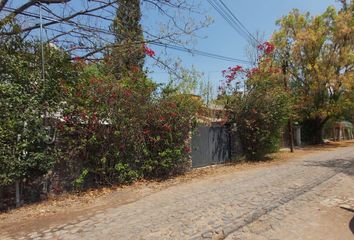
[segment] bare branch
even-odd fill
[[[0,0],[0,11],[5,7],[8,1],[9,0]]]

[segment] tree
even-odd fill
[[[13,36],[1,41],[0,51],[1,55],[0,66],[0,107],[2,114],[0,121],[0,185],[8,185],[13,183],[26,177],[37,177],[44,173],[50,168],[53,159],[51,156],[50,146],[46,142],[48,135],[43,125],[43,118],[39,117],[43,115],[44,103],[48,101],[43,101],[43,84],[39,73],[38,54],[33,54],[36,48],[33,44],[22,41],[20,36]]]
[[[280,28],[273,36],[273,40],[276,46],[277,51],[276,56],[277,61],[282,65],[286,64],[288,75],[288,84],[295,101],[294,107],[297,114],[298,119],[303,125],[304,140],[308,142],[317,143],[321,143],[323,139],[323,127],[328,120],[333,117],[342,114],[348,98],[352,94],[353,78],[353,58],[354,52],[353,47],[354,43],[353,12],[354,6],[353,1],[350,4],[338,12],[332,7],[329,7],[322,15],[311,17],[309,13],[301,14],[298,10],[294,10],[286,16],[278,21]]]
[[[64,50],[74,57],[78,56],[87,60],[92,60],[102,59],[102,55],[115,46],[115,37],[113,32],[107,29],[116,17],[116,13],[123,5],[132,6],[139,1],[134,0],[130,1],[116,0],[91,0],[85,1],[57,0],[32,0],[14,1],[0,0],[0,36],[8,36],[15,35],[20,31],[25,38],[31,38],[39,33],[35,30],[40,29],[38,9],[39,5],[42,5],[43,26],[47,31],[48,37],[45,41],[50,42],[54,42]],[[150,16],[158,16],[155,26],[143,30],[146,42],[153,42],[161,44],[171,43],[181,45],[186,45],[187,40],[198,30],[210,24],[209,17],[200,21],[194,21],[191,12],[195,16],[205,16],[199,5],[199,0],[195,1],[177,0],[140,0],[142,9]],[[12,21],[18,23],[19,28],[15,29],[11,25]]]
[[[279,147],[281,131],[289,116],[290,108],[289,110],[290,102],[289,94],[284,89],[281,83],[283,82],[283,75],[277,63],[272,59],[274,52],[274,45],[268,42],[258,45],[259,54],[257,67],[250,69],[245,69],[240,66],[230,67],[222,72],[226,80],[221,87],[222,97],[226,103],[226,107],[230,113],[230,121],[236,123],[237,130],[247,159],[254,160],[260,160],[267,154],[276,151]]]
[[[113,22],[112,27],[112,31],[115,37],[115,45],[112,50],[112,59],[114,66],[114,74],[118,80],[125,74],[133,69],[140,71],[144,70],[143,69],[145,54],[145,46],[143,33],[141,24],[140,23],[141,19],[140,0],[118,0],[118,8],[116,12],[116,16]]]
[[[173,68],[175,69],[174,73],[170,75],[169,83],[166,90],[174,91],[178,94],[182,93],[183,94],[190,94],[199,95],[206,104],[207,104],[211,101],[213,93],[212,88],[210,81],[205,80],[205,76],[203,72],[198,71],[193,65],[189,68],[182,66],[182,62],[179,58],[175,63]]]

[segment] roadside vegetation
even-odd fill
[[[323,134],[326,124],[343,119],[351,120],[353,116],[354,54],[354,23],[353,18],[354,2],[347,3],[343,1],[343,7],[338,11],[333,7],[329,7],[323,14],[316,16],[294,10],[277,22],[279,28],[273,35],[269,42],[259,43],[256,60],[253,68],[246,69],[241,66],[230,67],[223,72],[225,80],[220,88],[219,98],[232,113],[231,118],[237,125],[246,156],[251,159],[259,159],[279,148],[280,130],[288,121],[291,133],[294,122],[302,126],[302,138],[305,143],[312,144],[323,143]]]
[[[257,59],[253,67],[233,66],[221,72],[225,80],[220,89],[218,100],[212,99],[211,82],[200,80],[203,76],[196,69],[188,70],[180,66],[180,60],[176,64],[175,72],[167,62],[163,62],[149,44],[147,35],[151,37],[141,26],[141,2],[137,0],[119,0],[109,30],[113,41],[103,46],[101,37],[93,49],[87,36],[96,32],[81,26],[79,34],[80,44],[67,46],[60,34],[53,41],[42,44],[38,39],[29,37],[31,30],[39,28],[38,23],[25,29],[16,18],[19,13],[15,11],[0,20],[0,188],[16,185],[17,191],[21,184],[32,183],[44,178],[56,179],[57,184],[50,187],[57,194],[67,190],[80,190],[92,187],[131,183],[140,179],[162,179],[186,172],[191,166],[190,149],[190,138],[196,123],[196,115],[203,103],[217,102],[224,104],[228,114],[228,123],[235,123],[247,160],[258,160],[279,149],[281,132],[285,125],[291,129],[295,122],[303,127],[303,138],[308,143],[323,143],[323,130],[327,123],[340,119],[353,120],[354,60],[354,2],[344,3],[340,11],[330,6],[322,15],[314,16],[294,10],[278,21],[278,29],[269,41],[257,43]],[[144,66],[147,59],[153,59],[171,71],[170,83],[162,86],[148,77],[148,71]],[[186,29],[175,26],[180,32],[169,32],[170,27],[161,30],[166,35],[155,37],[184,45],[189,42],[175,36],[193,32],[208,24],[185,25]],[[152,0],[160,7],[170,7],[189,12],[191,7],[182,5],[184,1],[166,1]],[[199,91],[203,100],[196,100],[191,94]],[[7,1],[0,1],[0,14],[4,8]],[[63,41],[61,47],[55,46],[54,41]],[[43,67],[43,55],[45,55],[45,70],[41,71]],[[87,16],[92,17],[91,12],[87,11]]]

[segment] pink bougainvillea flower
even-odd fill
[[[163,127],[164,130],[168,132],[170,132],[172,129],[171,125],[167,124],[164,124]]]
[[[78,56],[77,56],[73,58],[73,61],[76,62],[82,62],[83,60],[83,58]]]
[[[146,54],[150,57],[154,57],[155,55],[155,51],[145,45],[144,46],[144,50]]]
[[[64,116],[63,118],[64,122],[67,122],[65,123],[69,122],[69,117],[68,116]]]
[[[124,90],[124,94],[126,97],[130,97],[132,95],[132,91],[130,89],[126,89]]]
[[[144,135],[148,135],[152,132],[150,130],[146,129],[144,130],[143,131],[143,132]]]
[[[266,42],[263,43],[258,45],[257,47],[258,49],[259,50],[264,52],[264,54],[268,55],[274,52],[275,48],[275,46],[271,43],[266,41]]]
[[[191,152],[191,148],[190,147],[186,145],[185,147],[184,145],[184,152],[186,153],[190,153]]]

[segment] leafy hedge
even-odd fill
[[[46,111],[55,111],[53,107],[57,101],[58,97],[56,84],[58,75],[66,76],[60,72],[61,63],[70,63],[69,59],[64,54],[54,50],[47,52],[48,56],[54,57],[49,59],[48,64],[51,64],[50,60],[55,58],[57,64],[48,69],[48,76],[44,81],[40,76],[40,67],[38,45],[35,41],[34,43],[23,42],[20,37],[1,38],[0,43],[0,109],[1,113],[0,124],[0,185],[7,185],[11,184],[17,180],[28,178],[32,179],[46,173],[53,165],[56,150],[49,143],[47,127],[45,129],[43,116]],[[50,88],[52,94],[46,94]]]
[[[128,183],[141,178],[161,178],[182,172],[189,166],[189,136],[198,104],[189,97],[174,93],[166,94],[139,69],[133,69],[123,78],[118,81],[110,70],[109,63],[103,61],[99,63],[88,63],[77,59],[73,61],[59,50],[46,46],[47,65],[46,80],[40,78],[40,64],[37,43],[25,43],[18,39],[14,39],[1,46],[0,75],[0,108],[4,114],[0,121],[0,187],[25,178],[33,179],[46,173],[50,170],[57,171],[63,167],[71,186],[83,187],[121,183]],[[44,118],[45,112],[50,118]],[[55,136],[54,143],[50,138]]]
[[[85,184],[101,184],[128,183],[140,178],[159,178],[179,173],[184,170],[189,163],[189,134],[191,130],[192,123],[198,104],[189,97],[171,94],[167,96],[157,95],[157,87],[140,72],[136,72],[119,81],[108,74],[102,74],[103,68],[99,65],[88,65],[78,62],[77,66],[82,73],[77,82],[63,82],[62,86],[66,101],[63,106],[64,112],[63,120],[58,124],[61,140],[59,146],[63,156],[61,161],[67,162],[71,160],[80,162],[80,175],[75,181],[77,186],[85,186]]]

